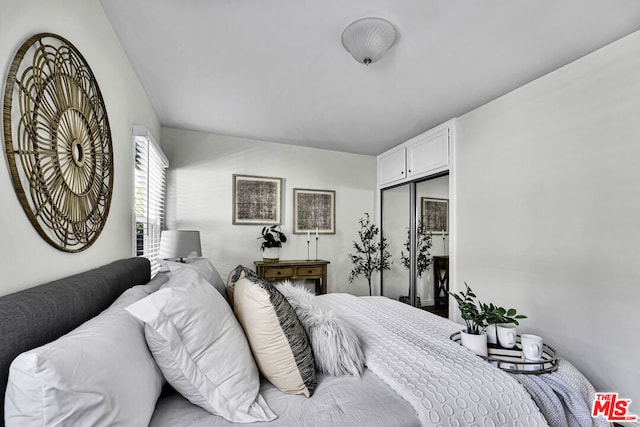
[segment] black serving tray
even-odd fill
[[[555,350],[546,344],[543,344],[543,352],[541,361],[531,361],[525,359],[522,352],[521,339],[520,335],[517,335],[515,348],[505,348],[495,344],[488,344],[488,357],[479,356],[495,366],[507,372],[517,374],[541,374],[553,372],[557,369],[558,362]],[[461,333],[457,332],[450,336],[451,340],[461,345]]]

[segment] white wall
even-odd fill
[[[238,264],[254,267],[253,262],[261,258],[259,235],[262,226],[232,225],[232,174],[243,174],[284,178],[284,199],[283,230],[289,239],[280,252],[280,259],[307,259],[306,235],[292,235],[293,208],[292,195],[293,188],[336,190],[336,235],[319,235],[319,257],[330,261],[328,273],[328,292],[347,292],[359,295],[369,294],[366,280],[359,278],[349,285],[347,278],[352,267],[347,255],[352,249],[352,241],[357,238],[358,220],[366,211],[375,219],[376,157],[343,153],[170,128],[162,128],[162,145],[170,163],[167,185],[167,229],[200,229],[204,256],[210,258],[224,277]],[[314,258],[315,251],[313,242],[310,256]]]
[[[114,156],[114,190],[109,216],[101,236],[90,248],[80,253],[72,254],[59,251],[44,241],[30,224],[14,191],[3,147],[0,164],[0,198],[2,205],[0,212],[0,270],[2,274],[0,281],[0,294],[4,294],[101,265],[116,259],[131,256],[132,250],[132,139],[131,134],[133,124],[146,125],[158,138],[160,133],[159,122],[146,96],[97,0],[3,0],[0,15],[0,67],[2,71],[2,93],[9,66],[19,46],[32,35],[41,32],[53,32],[67,39],[77,47],[91,67],[103,94],[112,133]]]
[[[640,413],[640,309],[640,87],[640,33],[635,33],[459,118],[457,132],[456,192],[457,197],[456,259],[457,263],[456,286],[459,290],[465,280],[483,300],[517,308],[530,317],[522,322],[521,330],[540,334],[564,358],[571,360],[600,390],[620,392],[621,397],[633,399],[632,412]]]

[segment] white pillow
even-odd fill
[[[290,281],[285,281],[275,286],[287,299],[296,312],[308,335],[314,354],[316,366],[319,372],[334,376],[349,375],[359,376],[364,372],[365,358],[359,338],[353,329],[341,319],[336,316],[333,310],[328,310],[315,304],[315,296],[305,288],[297,286],[292,286]]]
[[[124,307],[146,296],[154,284],[147,286],[136,286],[126,291],[105,311],[57,340],[19,355],[11,364],[5,400],[5,416],[6,426],[43,426],[58,425],[79,426],[148,425],[152,415],[164,381],[162,375],[147,348],[142,324],[127,313]]]
[[[276,417],[259,393],[259,374],[245,337],[230,307],[216,290],[192,269],[183,269],[177,273],[157,292],[127,307],[130,313],[145,323],[145,335],[149,348],[168,382],[189,401],[232,422],[246,423],[272,420]]]
[[[167,261],[166,265],[169,269],[172,276],[185,269],[190,269],[196,271],[206,280],[217,289],[220,294],[224,297],[227,302],[229,302],[229,297],[228,297],[225,284],[218,271],[207,258],[199,258],[191,259],[187,258],[185,263]]]

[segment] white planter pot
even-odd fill
[[[461,331],[461,341],[462,345],[476,354],[480,356],[487,357],[488,354],[487,349],[487,334],[483,333],[479,335],[469,334],[465,331]]]
[[[278,262],[279,260],[279,249],[281,249],[277,247],[274,247],[270,248],[264,248],[263,253],[263,261],[266,262]]]

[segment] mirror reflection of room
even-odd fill
[[[389,269],[382,272],[382,279],[381,294],[386,297],[399,301],[402,297],[407,298],[409,294],[409,272],[400,262],[400,256],[401,252],[404,248],[404,243],[407,237],[407,230],[409,229],[410,207],[409,201],[410,197],[409,190],[410,184],[403,185],[389,188],[382,191],[382,222],[381,231],[382,235],[388,242],[388,249],[392,257],[392,262]]]
[[[421,303],[420,307],[444,317],[448,317],[448,280],[449,246],[449,175],[423,181],[416,183],[416,189],[418,224],[418,229],[425,235],[431,236],[431,245],[428,251],[431,261],[428,269],[416,278],[416,293],[421,296]]]
[[[448,293],[449,231],[449,176],[445,175],[382,190],[382,233],[389,243],[389,249],[394,261],[390,269],[383,272],[382,279],[382,296],[412,304],[411,294],[415,293],[414,306],[448,318]],[[414,273],[415,281],[413,292],[411,288],[410,227],[411,220],[415,221],[415,242],[416,248]],[[415,211],[412,219],[412,197],[415,198]]]

